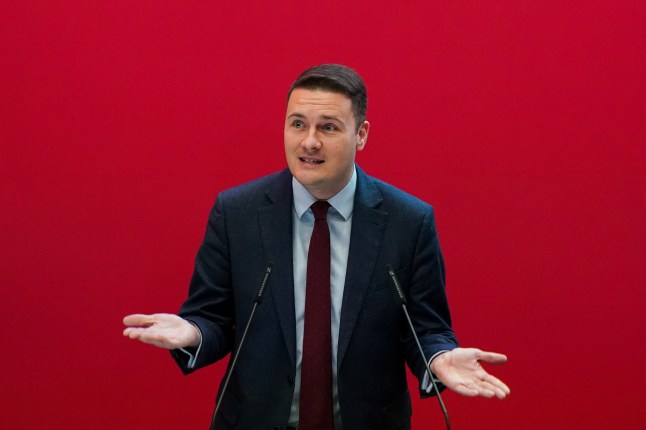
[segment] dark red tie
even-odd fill
[[[329,205],[326,201],[317,201],[311,207],[315,217],[315,221],[308,252],[302,362],[299,419],[299,430],[333,430],[332,371],[330,273],[330,235],[326,219]]]

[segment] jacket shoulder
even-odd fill
[[[291,174],[287,168],[283,170],[261,177],[223,191],[218,195],[218,199],[229,205],[241,206],[252,205],[256,206],[273,198],[277,198],[288,197],[291,193]]]
[[[432,213],[433,209],[430,204],[411,194],[398,188],[397,187],[382,180],[372,177],[367,177],[374,185],[383,199],[382,206],[386,211],[390,212],[394,210],[406,212],[413,214],[423,215],[430,211]]]

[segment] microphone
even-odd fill
[[[450,430],[450,424],[448,414],[431,370],[429,361],[428,361],[422,348],[418,337],[415,331],[407,309],[407,301],[402,289],[391,265],[387,263],[386,269],[397,294],[397,299],[401,306],[405,315],[411,332],[424,362],[435,393],[437,397],[438,401],[444,415],[447,430]]]
[[[266,286],[268,280],[272,270],[273,265],[274,264],[270,262],[266,267],[264,276],[261,283],[258,287],[256,291],[254,300],[254,304],[259,304],[262,300]],[[255,310],[255,305],[249,318],[251,319]]]
[[[261,303],[268,280],[272,270],[273,263],[270,262],[267,266],[261,283],[256,290],[254,295],[253,306],[249,318],[247,322],[237,349],[233,356],[225,382],[217,402],[216,408],[212,416],[211,429],[213,429],[215,424],[216,418],[226,391],[229,381],[235,367],[238,357],[246,338],[246,336],[254,316],[257,307]]]

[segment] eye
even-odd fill
[[[304,127],[304,123],[300,120],[294,120],[292,123],[292,127],[299,129],[303,128]]]
[[[336,130],[337,130],[337,126],[331,123],[326,123],[328,124],[324,124],[322,128],[323,128],[324,131],[328,132],[332,132]]]

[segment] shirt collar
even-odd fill
[[[345,187],[331,198],[327,200],[333,209],[346,221],[349,219],[353,211],[354,199],[356,188],[356,167],[354,167],[352,177]],[[293,177],[292,180],[292,185],[294,200],[294,207],[299,218],[302,218],[303,215],[317,199],[308,192],[306,188]]]

